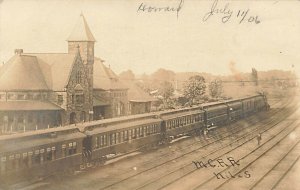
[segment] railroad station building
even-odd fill
[[[152,99],[147,97],[143,100],[143,95],[136,91],[132,86],[120,80],[116,74],[108,67],[104,65],[104,61],[100,58],[94,56],[94,45],[96,41],[83,15],[80,15],[79,20],[73,31],[67,40],[68,46],[68,53],[24,53],[22,49],[16,49],[13,57],[0,68],[0,132],[27,130],[32,130],[56,126],[72,124],[83,122],[132,114],[149,112]]]

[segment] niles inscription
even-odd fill
[[[262,21],[260,21],[258,16],[256,15],[250,15],[250,9],[245,10],[241,10],[235,11],[229,8],[230,3],[227,3],[223,6],[218,6],[219,0],[214,0],[214,1],[210,9],[210,11],[205,14],[202,20],[205,22],[210,18],[215,15],[222,15],[221,21],[224,23],[227,23],[231,18],[235,18],[238,19],[239,23],[239,24],[248,22],[249,23],[253,23],[258,24]]]
[[[211,160],[213,159],[208,159],[207,162],[199,161],[192,161],[192,162],[195,166],[198,169],[205,168],[209,168],[209,167],[213,168],[217,168],[236,167],[240,165],[239,161],[237,161],[232,157],[228,157],[225,159],[219,159]],[[251,176],[250,172],[246,170],[237,175],[233,175],[230,171],[213,172],[214,176],[218,179],[238,178],[250,178]]]

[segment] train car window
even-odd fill
[[[124,131],[124,141],[127,141],[128,139],[128,131],[126,131],[128,130]]]
[[[40,164],[40,154],[39,150],[35,150],[34,153],[34,158],[33,159],[35,164]]]
[[[110,146],[111,145],[111,141],[110,143],[111,139],[110,137],[112,137],[108,134],[106,135],[107,141],[107,146]]]
[[[19,167],[20,161],[20,156],[21,158],[20,154],[16,154],[15,156],[16,160],[16,169],[20,168]]]
[[[14,155],[10,155],[8,158],[10,159],[8,159],[7,168],[8,170],[12,170],[14,166]]]
[[[101,136],[103,135],[99,136],[99,146],[102,147],[103,147],[103,136]]]
[[[143,127],[140,127],[140,137],[143,137]]]
[[[130,128],[128,131],[128,139],[131,140],[132,138],[132,130]]]
[[[62,147],[62,157],[66,157],[67,155],[66,144],[63,144]]]
[[[103,145],[106,146],[107,144],[106,135],[103,135]]]
[[[43,163],[44,159],[44,154],[45,150],[44,149],[40,149],[40,162]]]
[[[116,136],[116,141],[115,139],[117,145],[118,143],[119,145],[119,133],[117,131]]]
[[[77,143],[75,142],[73,142],[73,153],[76,154],[77,152]],[[99,142],[98,143],[99,145]]]
[[[120,132],[120,143],[123,143],[124,141],[124,132],[122,132],[124,131]]]
[[[94,144],[95,144],[95,148],[98,148],[99,146],[99,137],[95,137]]]
[[[6,169],[6,158],[7,157],[3,156],[1,158],[1,164],[0,162],[1,168],[1,173],[4,173]]]
[[[28,152],[22,154],[22,166],[24,167],[28,167],[28,157],[27,153]]]
[[[31,151],[29,152],[28,153],[28,166],[31,167],[32,165],[32,160],[33,152]]]
[[[111,134],[111,145],[114,145],[115,143],[115,134]]]
[[[52,159],[52,153],[51,148],[47,148],[46,151],[46,159],[47,161],[51,161]]]
[[[140,135],[140,128],[138,128],[140,127],[136,128],[136,133],[138,139]]]
[[[73,146],[72,141],[70,144],[69,142],[68,149],[68,155],[72,155],[73,153]]]
[[[155,124],[153,124],[152,127],[153,131],[152,129],[152,134],[155,134],[156,133]]]
[[[135,129],[132,129],[132,137],[133,139],[136,138],[136,133]]]

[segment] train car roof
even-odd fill
[[[202,108],[207,107],[209,107],[219,105],[220,106],[225,105],[226,106],[225,102],[211,102],[202,104],[201,105]]]
[[[191,115],[195,114],[204,113],[204,111],[199,109],[197,110],[186,110],[181,112],[177,112],[172,114],[170,113],[165,115],[161,115],[161,118],[164,119],[170,119],[180,117]]]
[[[240,100],[250,99],[253,98],[257,97],[261,97],[264,95],[260,94],[256,94],[256,95],[249,96],[240,98]]]
[[[202,107],[199,105],[194,105],[192,106],[186,107],[175,109],[165,110],[157,112],[156,113],[160,115],[165,114],[171,114],[175,112],[182,112],[194,110],[199,109]]]
[[[151,119],[140,120],[136,121],[130,122],[123,124],[125,123],[111,124],[111,125],[109,124],[105,126],[99,127],[97,127],[91,130],[87,130],[86,133],[87,135],[91,135],[111,131],[124,129],[137,126],[143,125],[151,123],[161,122],[162,120],[159,118],[153,118]]]
[[[58,134],[53,136],[49,135],[45,135],[41,136],[42,135],[32,136],[27,136],[31,138],[8,139],[0,141],[0,154],[4,152],[13,152],[28,149],[32,149],[36,147],[47,146],[48,144],[52,144],[51,147],[55,143],[79,139],[84,138],[86,135],[82,133],[77,130],[79,132],[74,131],[73,133],[62,134]]]
[[[64,126],[62,127],[58,127],[46,129],[42,129],[38,130],[25,132],[12,134],[6,135],[4,135],[0,136],[0,142],[4,140],[17,139],[23,138],[25,137],[36,136],[40,135],[47,134],[55,132],[62,132],[75,131],[79,132],[79,128],[78,130],[77,126]]]
[[[158,114],[156,112],[152,112],[150,113],[140,114],[134,115],[120,116],[122,117],[111,118],[100,120],[90,121],[92,122],[78,123],[77,126],[82,129],[83,129],[90,126],[106,124],[119,122],[124,121],[126,121],[130,122],[130,120],[140,119],[144,119],[153,118]]]

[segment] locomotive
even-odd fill
[[[179,109],[156,112],[101,120],[74,125],[34,131],[3,136],[0,137],[0,180],[15,178],[28,178],[39,177],[53,174],[59,171],[66,171],[71,170],[93,163],[103,163],[108,159],[109,155],[119,155],[143,149],[153,145],[157,145],[167,143],[174,138],[181,135],[198,133],[206,129],[216,128],[220,126],[248,116],[255,113],[269,108],[265,94],[260,94],[253,96],[220,102],[208,103]]]

